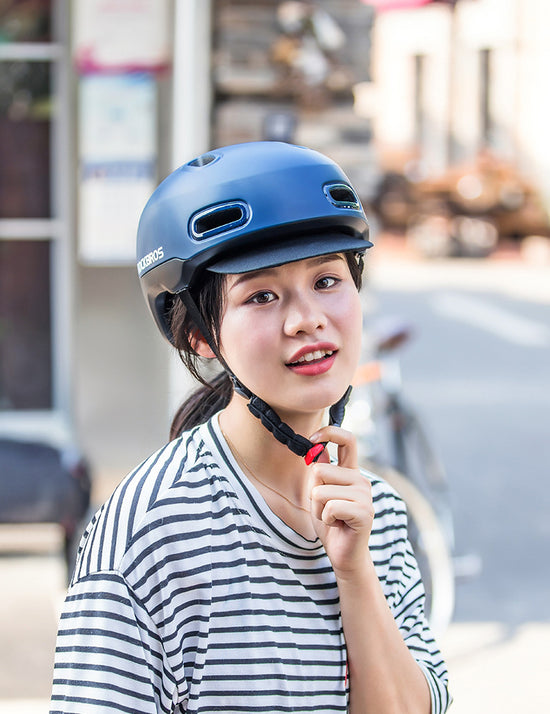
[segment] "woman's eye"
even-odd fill
[[[249,302],[257,304],[266,304],[272,301],[275,297],[273,293],[269,291],[264,291],[257,293],[250,298]]]
[[[339,281],[339,279],[331,276],[326,276],[319,279],[316,283],[316,287],[320,289],[327,289],[332,287],[336,285]]]

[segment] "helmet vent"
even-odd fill
[[[343,183],[325,185],[324,189],[325,195],[332,204],[339,208],[346,208],[360,210],[361,208],[359,200],[351,187]]]
[[[202,240],[218,234],[224,232],[234,229],[247,223],[250,216],[250,212],[246,203],[235,201],[234,202],[226,203],[211,207],[193,216],[191,220],[191,231],[194,238],[198,240]]]
[[[195,167],[202,167],[207,165],[211,163],[216,160],[217,156],[211,153],[207,153],[200,156],[189,162],[188,161],[188,166]]]

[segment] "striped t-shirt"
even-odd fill
[[[212,713],[347,712],[350,686],[346,675],[346,653],[335,576],[321,542],[304,539],[274,514],[234,461],[215,417],[162,448],[125,479],[89,525],[66,600],[58,633],[51,713],[98,714],[105,711],[150,714],[164,712]],[[369,545],[384,592],[408,647],[424,671],[431,690],[433,714],[443,713],[448,705],[446,669],[423,617],[423,593],[416,564],[406,539],[406,516],[402,502],[386,483],[371,476],[376,515]]]

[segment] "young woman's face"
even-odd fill
[[[227,276],[225,305],[220,332],[221,352],[230,368],[245,385],[282,415],[294,412],[314,412],[333,404],[341,397],[350,383],[360,356],[362,322],[360,297],[351,276],[345,256],[338,254],[312,258],[274,268],[265,269],[244,274]]]

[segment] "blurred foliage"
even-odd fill
[[[51,0],[0,0],[0,42],[44,42],[51,41],[51,24],[52,4]]]
[[[25,119],[40,119],[49,118],[51,112],[50,87],[51,81],[50,76],[51,68],[50,63],[44,62],[16,61],[2,61],[0,65],[0,117],[4,117],[14,121]]]

